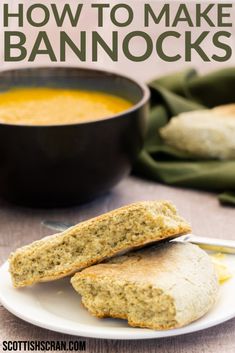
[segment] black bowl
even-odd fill
[[[132,108],[117,115],[100,120],[83,123],[60,125],[35,126],[0,124],[0,196],[8,200],[25,205],[50,207],[67,205],[79,203],[89,200],[109,190],[130,172],[132,164],[136,158],[142,146],[146,127],[146,122],[149,94],[149,90],[145,85],[123,76],[108,72],[89,69],[56,67],[9,70],[0,73],[0,91],[5,91],[13,87],[40,87],[44,86],[52,87],[75,88],[108,92],[130,100],[134,104]]]

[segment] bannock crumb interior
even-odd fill
[[[178,214],[175,207],[169,202],[163,201],[151,201],[149,202],[140,202],[129,205],[81,223],[61,233],[46,237],[29,245],[23,247],[12,253],[9,260],[11,277],[15,287],[23,287],[39,282],[54,280],[74,273],[79,270],[100,262],[122,252],[126,252],[131,249],[140,247],[153,242],[176,237],[191,231],[189,224],[181,217]]]
[[[90,267],[75,275],[71,281],[74,288],[82,297],[82,302],[91,314],[100,318],[107,317],[121,318],[128,320],[129,325],[160,330],[165,329],[171,329],[183,326],[203,316],[214,304],[217,298],[219,286],[214,267],[207,253],[194,244],[172,242],[165,245],[155,246],[112,259],[106,263],[100,264]]]

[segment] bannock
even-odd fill
[[[186,221],[178,215],[176,209],[171,203],[163,201],[153,201],[149,202],[140,202],[129,205],[83,222],[61,233],[46,237],[29,245],[23,247],[15,251],[10,257],[10,271],[13,283],[15,287],[21,287],[31,285],[38,282],[54,280],[72,274],[77,271],[97,263],[122,252],[126,252],[131,249],[143,246],[149,243],[179,236],[186,233],[190,232],[190,227]]]
[[[82,302],[91,314],[100,318],[107,317],[126,319],[131,326],[142,327],[160,330],[177,328],[188,324],[204,315],[213,305],[216,301],[219,288],[218,281],[212,261],[207,254],[197,246],[189,243],[171,242],[164,245],[159,245],[137,251],[112,259],[106,263],[96,265],[75,274],[71,281],[74,288],[82,297]]]
[[[189,157],[205,159],[219,159],[224,160],[235,159],[235,104],[216,107],[217,108],[204,110],[183,113],[177,116],[172,118],[168,124],[160,129],[160,134],[166,144],[183,152],[189,153]]]

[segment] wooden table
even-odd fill
[[[40,224],[43,219],[59,220],[69,222],[78,222],[112,209],[137,200],[166,199],[172,200],[177,206],[181,214],[192,224],[194,233],[210,236],[222,237],[235,240],[235,209],[220,206],[214,194],[175,188],[165,186],[133,177],[129,177],[124,180],[107,195],[91,203],[79,207],[53,210],[40,210],[15,207],[0,200],[0,259],[1,263],[6,260],[10,252],[16,248],[52,232]],[[118,341],[86,339],[88,353],[103,353],[110,352],[117,353],[134,352],[185,353],[202,352],[211,353],[235,353],[235,318],[223,324],[201,332],[178,337],[155,340],[129,341]],[[0,343],[4,340],[75,340],[76,338],[52,332],[29,324],[15,317],[0,305]]]

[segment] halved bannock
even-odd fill
[[[216,301],[219,287],[214,267],[208,255],[198,247],[188,243],[172,242],[167,244],[155,246],[112,259],[106,263],[90,267],[74,275],[71,282],[76,291],[82,295],[82,302],[91,314],[100,318],[109,317],[127,319],[131,326],[143,327],[160,330],[181,327],[203,316]]]
[[[91,265],[95,264],[124,251],[143,246],[146,244],[168,238],[176,237],[191,231],[190,227],[186,221],[178,215],[176,209],[171,203],[164,201],[153,201],[151,202],[139,202],[113,211],[81,223],[69,229],[62,233],[46,237],[27,246],[21,248],[11,255],[9,260],[10,264],[10,271],[13,283],[15,287],[21,287],[33,284],[37,282],[54,280],[66,276]]]

